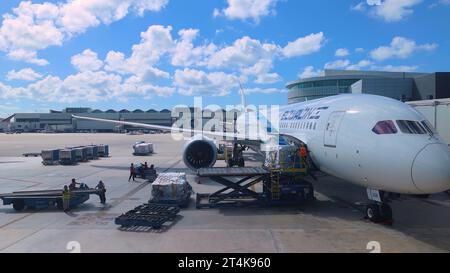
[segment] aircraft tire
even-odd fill
[[[366,213],[366,218],[372,222],[377,223],[378,223],[382,220],[380,207],[378,205],[374,204],[371,204],[367,206],[365,211]]]

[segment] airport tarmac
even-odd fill
[[[365,189],[351,185],[333,177],[320,175],[320,181],[315,183],[317,201],[303,206],[288,208],[241,208],[196,210],[193,197],[190,208],[181,211],[181,215],[173,225],[161,231],[135,232],[121,231],[114,223],[115,217],[149,200],[151,193],[151,185],[142,181],[128,182],[128,167],[131,162],[147,162],[156,166],[160,172],[188,172],[181,159],[180,149],[184,143],[172,141],[171,135],[147,135],[135,136],[112,134],[30,134],[12,135],[0,134],[0,193],[28,190],[60,189],[73,178],[94,187],[99,180],[103,180],[107,188],[107,206],[102,206],[95,195],[88,202],[66,214],[60,211],[26,211],[18,213],[10,206],[0,206],[0,252],[69,252],[68,247],[69,242],[78,242],[82,252],[217,252],[221,253],[246,252],[262,252],[266,253],[281,252],[369,252],[367,246],[369,242],[378,242],[382,252],[450,252],[450,196],[441,193],[428,199],[405,198],[392,204],[395,220],[393,227],[374,224],[366,221],[356,202],[366,202]],[[60,148],[88,144],[109,144],[111,157],[80,164],[76,166],[42,166],[40,158],[25,158],[20,155],[29,152],[39,152],[43,149]],[[156,154],[148,157],[132,157],[132,144],[141,140],[154,142]],[[220,187],[211,182],[196,184],[193,175],[188,175],[196,193],[212,193]],[[259,162],[248,162],[255,165]]]

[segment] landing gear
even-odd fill
[[[366,206],[366,211],[365,209],[366,217],[366,218],[372,222],[377,223],[392,223],[393,219],[393,215],[392,210],[389,204],[383,203],[379,204],[370,204]]]
[[[233,148],[232,157],[228,159],[227,164],[228,162],[228,167],[236,167],[234,166],[241,167],[245,167],[245,160],[243,156],[243,152],[248,149],[247,148],[247,147],[243,145],[239,145],[236,143],[235,143]]]
[[[368,198],[372,201],[374,201],[374,203],[367,205],[365,211],[366,220],[367,219],[375,223],[380,223],[393,224],[393,214],[391,206],[387,202],[389,201],[387,197],[389,197],[387,193],[376,190],[369,189],[367,190]]]

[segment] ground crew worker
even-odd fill
[[[78,185],[82,185],[79,183],[77,183],[75,178],[73,178],[70,185],[69,186],[69,190],[71,191],[76,190],[77,186]]]
[[[67,212],[69,210],[70,204],[70,200],[71,196],[70,195],[70,191],[68,187],[66,186],[64,186],[62,197],[63,203],[63,208],[64,212]]]
[[[299,152],[302,159],[304,165],[306,166],[308,157],[308,151],[305,145],[303,143],[300,147],[300,151]]]
[[[99,181],[98,186],[97,184],[96,189],[100,190],[101,191],[99,195],[101,203],[104,205],[106,204],[106,197],[105,192],[106,194],[106,188],[103,182],[104,181]]]
[[[129,181],[128,179],[129,183],[132,178],[134,182],[136,177],[136,172],[133,162],[130,167],[130,172]]]

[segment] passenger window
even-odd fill
[[[372,130],[375,133],[379,135],[390,134],[396,134],[398,131],[393,121],[379,121]]]
[[[397,123],[401,131],[406,134],[427,134],[427,130],[420,122],[414,121],[399,120]]]

